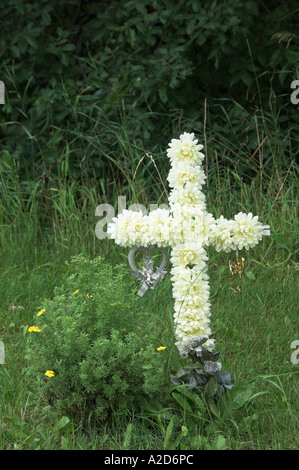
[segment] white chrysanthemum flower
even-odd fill
[[[187,320],[186,323],[178,324],[175,332],[177,340],[176,344],[178,347],[182,347],[185,344],[191,339],[197,336],[210,336],[211,332],[210,328],[206,322],[202,322],[193,324],[192,323],[190,328]],[[211,351],[214,347],[214,340],[209,339],[204,345]]]
[[[203,148],[203,145],[197,145],[198,140],[194,138],[194,133],[185,133],[181,135],[179,139],[172,139],[167,150],[167,154],[171,161],[173,165],[180,162],[184,162],[190,164],[201,164],[204,158],[204,154],[199,151]]]
[[[241,212],[235,215],[235,219],[232,223],[232,232],[234,248],[240,250],[244,248],[247,250],[255,246],[262,238],[263,227],[262,223],[258,221],[258,216],[253,217],[253,213],[246,214]]]
[[[222,216],[216,220],[216,224],[213,229],[210,239],[215,248],[217,252],[223,251],[226,252],[230,252],[233,248],[232,231],[233,225],[233,221],[227,219]]]
[[[171,168],[168,176],[168,180],[170,187],[181,187],[188,183],[197,184],[198,188],[201,189],[203,184],[205,184],[206,175],[199,165],[195,166],[190,165],[180,162]]]
[[[125,210],[116,217],[112,219],[112,223],[108,224],[107,232],[109,237],[115,240],[116,243],[122,246],[137,246],[146,244],[145,236],[147,229],[146,216],[143,216],[142,211],[141,212]]]
[[[171,229],[171,222],[170,211],[166,209],[160,209],[160,208],[151,212],[147,217],[147,233],[146,240],[148,244],[161,246],[165,246],[169,245]]]
[[[206,252],[202,247],[197,244],[193,242],[185,242],[187,243],[178,244],[173,247],[170,260],[173,266],[179,266],[186,267],[188,264],[201,266],[204,270],[206,263],[205,263],[208,259]]]
[[[207,293],[203,291],[201,295],[197,295],[187,296],[182,300],[175,299],[174,308],[175,313],[174,315],[176,318],[180,316],[180,314],[186,310],[190,310],[197,311],[200,316],[210,317],[211,315],[210,309],[211,305],[209,301],[209,297],[207,297]]]
[[[208,245],[213,235],[215,229],[216,223],[214,217],[205,210],[199,210],[194,212],[193,222],[194,230],[193,229],[194,235],[194,239],[196,243],[200,243]]]
[[[184,229],[183,221],[176,218],[172,218],[171,225],[170,238],[169,243],[171,247],[176,246],[176,244],[183,243],[184,241],[184,236],[183,227]]]
[[[188,217],[188,214],[191,214],[195,206],[188,205],[184,206],[179,204],[171,205],[171,211],[170,209],[171,217],[171,226],[170,245],[172,246],[189,241],[192,241],[193,238],[191,233],[192,229],[191,217]]]
[[[186,333],[194,332],[199,329],[202,331],[206,329],[209,325],[210,321],[210,319],[204,316],[200,317],[198,314],[198,311],[194,311],[190,309],[191,310],[186,310],[182,316],[181,314],[180,320],[176,323],[177,328]],[[200,335],[197,336],[203,336],[204,334]],[[193,335],[196,336],[198,335]]]
[[[202,206],[197,204],[193,205],[183,205],[175,203],[171,205],[172,222],[171,245],[187,242],[194,242],[198,245],[209,245],[210,239],[212,238],[214,231],[216,222],[212,215],[207,212]]]
[[[174,316],[175,323],[176,327],[179,327],[186,332],[199,327],[203,328],[203,326],[208,326],[210,321],[210,315],[207,315],[205,310],[196,307],[194,308],[188,308],[182,309],[178,311],[175,311]]]
[[[189,320],[191,319],[187,319],[184,323],[177,325],[176,332],[176,336],[184,341],[188,338],[188,340],[196,336],[206,336],[208,332],[210,333],[211,331],[209,327],[206,323],[197,321],[198,322],[193,322]]]
[[[171,271],[173,283],[173,297],[178,300],[184,300],[188,296],[198,296],[203,301],[208,301],[209,297],[209,290],[208,275],[199,267],[195,266],[194,268],[190,269],[191,268],[173,267]]]
[[[208,280],[209,278],[207,274],[206,275],[206,270],[202,268],[203,267],[199,265],[195,265],[191,267],[187,266],[188,267],[179,266],[173,266],[170,271],[175,281],[183,279],[183,280],[186,279],[188,281],[192,281],[196,279],[204,280]],[[206,262],[205,265],[206,267]]]
[[[204,210],[204,214],[202,220],[202,236],[206,245],[209,245],[210,241],[212,237],[213,232],[214,228],[215,230],[216,222],[212,214],[211,214]]]
[[[205,196],[200,190],[197,184],[192,183],[188,183],[183,187],[174,188],[170,193],[169,200],[170,204],[179,204],[183,206],[194,205],[200,205],[204,210],[205,206]]]

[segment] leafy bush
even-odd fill
[[[165,376],[166,354],[162,351],[157,351],[158,341],[144,326],[145,311],[141,314],[137,294],[128,288],[128,275],[123,265],[112,267],[104,263],[101,258],[90,260],[80,255],[72,259],[69,265],[70,273],[64,286],[56,288],[53,300],[45,300],[34,324],[28,328],[27,347],[28,373],[42,381],[41,390],[60,407],[73,413],[78,412],[88,414],[92,412],[102,420],[115,411],[136,408],[142,399],[160,394],[169,379]]]

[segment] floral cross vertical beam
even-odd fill
[[[147,247],[156,245],[160,247],[171,246],[171,271],[173,286],[175,331],[177,348],[181,349],[192,338],[204,336],[208,337],[205,346],[211,351],[214,347],[214,341],[211,337],[210,321],[209,282],[207,271],[207,263],[208,259],[205,247],[211,245],[218,251],[229,252],[233,250],[249,249],[257,245],[264,235],[270,235],[269,226],[265,226],[258,220],[258,216],[253,217],[252,213],[246,214],[241,212],[236,215],[233,220],[228,220],[222,216],[215,220],[212,214],[207,212],[205,196],[201,190],[206,178],[202,165],[204,155],[201,151],[204,147],[199,144],[193,133],[183,133],[179,139],[174,139],[170,142],[167,152],[171,165],[168,180],[171,189],[169,197],[169,209],[157,209],[146,215],[141,212],[125,210],[115,218],[108,226],[108,234],[119,245],[129,247],[139,246]]]

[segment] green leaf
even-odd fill
[[[200,33],[198,33],[197,36],[196,40],[196,44],[200,46],[204,45],[207,39],[205,35]]]
[[[212,397],[212,396],[216,395],[218,388],[218,382],[216,377],[212,377],[208,382],[205,388],[205,391],[208,396],[208,397]]]
[[[10,48],[11,53],[13,57],[18,58],[20,58],[21,57],[20,53],[19,48],[13,45]]]
[[[63,51],[67,52],[70,51],[74,51],[75,49],[75,45],[73,44],[67,43],[69,44],[66,44],[60,47],[62,48],[59,48]]]
[[[245,85],[249,86],[252,82],[252,78],[249,73],[245,70],[242,70],[241,74],[241,78],[242,80],[245,84]]]
[[[229,391],[228,395],[231,409],[236,410],[242,407],[245,403],[249,401],[252,395],[253,386],[252,384],[246,385],[248,384],[244,385],[240,384],[241,385],[236,385]]]
[[[176,401],[181,407],[183,410],[187,410],[188,412],[193,413],[193,411],[191,407],[187,401],[180,393],[174,392],[172,394],[173,397]]]
[[[205,401],[194,391],[191,391],[189,390],[185,387],[181,387],[180,390],[181,393],[184,394],[187,400],[190,400],[190,402],[193,402],[195,409],[194,407],[193,412],[196,411],[196,410],[202,412],[200,413],[205,413],[206,411]]]
[[[197,368],[195,369],[199,369],[203,367],[203,364],[199,362],[194,362],[190,364],[186,364],[184,367],[184,370],[191,370]]]
[[[63,450],[68,450],[68,439],[64,436],[62,436],[61,439],[61,446]]]
[[[64,430],[69,426],[71,422],[69,418],[65,416],[63,416],[58,422],[55,427],[55,431],[58,432]]]
[[[51,24],[51,17],[48,12],[44,11],[42,11],[42,17],[43,23],[46,27],[47,26]]]
[[[226,443],[226,439],[222,435],[218,435],[214,440],[212,444],[212,450],[225,450],[227,447]]]
[[[134,29],[130,28],[127,30],[126,31],[126,36],[128,41],[132,48],[133,47],[134,47],[136,39],[136,34]]]
[[[210,410],[216,417],[220,417],[220,411],[218,407],[216,405],[213,400],[210,400],[208,404]]]
[[[283,52],[282,48],[278,48],[272,55],[270,59],[269,63],[273,68],[279,64],[280,63],[283,56]]]
[[[181,434],[184,438],[188,433],[188,428],[186,426],[182,426],[181,430]]]
[[[159,88],[158,93],[159,91],[159,96],[162,102],[165,103],[166,103],[168,98],[167,95],[167,91],[166,87],[163,86]]]
[[[256,414],[255,414],[248,416],[244,417],[240,424],[240,429],[243,430],[247,430],[251,428],[254,422],[256,422],[258,419],[258,415]]]
[[[188,24],[186,30],[187,34],[190,36],[193,32],[196,26],[197,20],[197,18],[193,18]]]
[[[256,278],[255,274],[251,271],[245,271],[245,274],[247,278],[251,280],[255,280]]]
[[[229,19],[229,23],[234,26],[235,25],[239,24],[241,21],[241,19],[236,16],[234,16]]]
[[[39,44],[37,40],[31,36],[27,36],[26,39],[28,43],[33,49],[37,50],[39,46]]]
[[[174,421],[174,417],[172,417],[167,427],[165,435],[164,444],[164,450],[166,450],[168,448],[169,444],[172,434],[173,427]]]
[[[201,0],[193,0],[192,2],[192,6],[193,10],[195,13],[199,12],[199,9],[200,11],[202,5],[200,4],[202,4]]]
[[[132,434],[132,423],[129,423],[125,432],[124,437],[122,448],[125,450],[128,450],[130,445]]]
[[[136,27],[141,34],[145,34],[146,30],[146,24],[145,26],[144,22],[140,21],[136,23]]]
[[[69,64],[69,57],[66,53],[62,52],[60,54],[60,59],[62,64],[66,66],[70,65]]]

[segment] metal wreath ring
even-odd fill
[[[131,268],[133,272],[140,272],[140,271],[136,266],[134,262],[134,256],[137,251],[141,251],[145,252],[149,254],[152,251],[156,250],[160,250],[162,253],[163,257],[162,261],[160,265],[156,270],[161,271],[165,270],[168,260],[167,252],[166,252],[165,248],[161,247],[159,247],[156,245],[149,246],[151,247],[136,246],[131,249],[128,255],[128,261]]]

